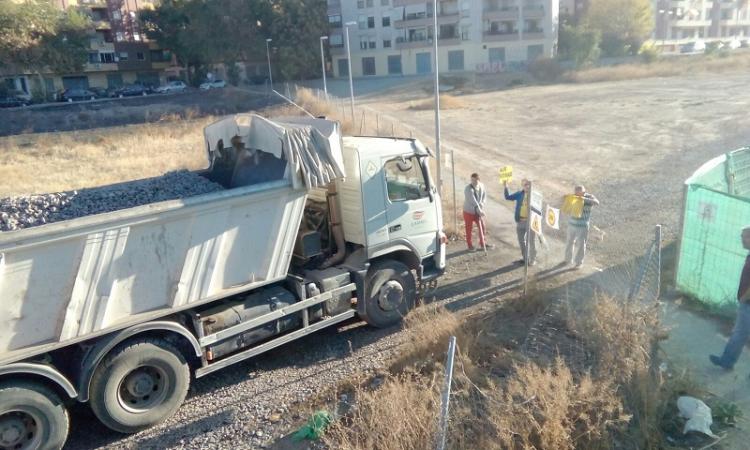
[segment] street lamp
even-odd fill
[[[350,97],[350,104],[352,120],[353,124],[355,122],[354,107],[354,96],[353,85],[352,72],[351,57],[349,37],[349,26],[357,25],[357,22],[352,21],[344,23],[345,37],[345,41],[347,54],[348,72],[349,77]]]
[[[433,0],[433,40],[434,62],[434,97],[435,121],[435,153],[437,161],[436,169],[437,167],[436,181],[438,194],[442,195],[442,171],[441,148],[440,110],[439,87],[439,72],[438,43],[439,37],[438,18],[438,4],[437,0]],[[453,188],[455,195],[455,181]]]
[[[267,55],[268,67],[270,85],[272,90],[273,90],[273,83],[272,72],[270,56],[270,50],[269,45],[271,41],[272,43],[272,39],[268,38],[266,40]]]
[[[324,53],[323,42],[324,40],[328,40],[328,36],[321,36],[320,39],[321,62],[322,66],[322,72],[324,92],[327,99],[328,98],[326,78],[326,71]]]

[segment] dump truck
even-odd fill
[[[170,200],[0,234],[0,448],[62,448],[68,433],[68,406],[86,401],[98,419],[112,430],[131,434],[171,417],[186,397],[190,381],[275,348],[329,326],[359,317],[376,328],[396,325],[418,302],[420,291],[444,273],[446,237],[442,230],[441,200],[430,175],[431,152],[415,139],[342,136],[338,122],[315,118],[282,118],[272,120],[252,114],[227,117],[204,128],[208,168],[195,173],[224,186],[224,190],[177,200]]]

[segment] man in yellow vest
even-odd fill
[[[583,185],[579,185],[575,187],[574,195],[582,199],[583,203],[579,217],[570,216],[568,223],[565,256],[564,264],[574,264],[577,269],[583,265],[586,249],[586,245],[589,232],[591,211],[593,206],[601,204],[593,194],[587,193]],[[574,261],[574,246],[576,251]]]

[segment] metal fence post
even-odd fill
[[[657,300],[660,296],[661,278],[661,266],[662,236],[662,232],[661,225],[657,224],[655,228],[655,241],[656,263],[657,276],[656,295]]]
[[[440,416],[438,432],[437,450],[444,450],[446,445],[447,426],[449,411],[449,404],[452,380],[452,376],[454,363],[454,358],[456,346],[456,337],[451,335],[449,342],[446,366],[445,375],[445,379],[442,394]]]

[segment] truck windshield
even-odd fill
[[[384,167],[389,200],[393,202],[415,200],[429,196],[427,186],[419,160],[416,156],[406,158],[398,158],[388,161]]]

